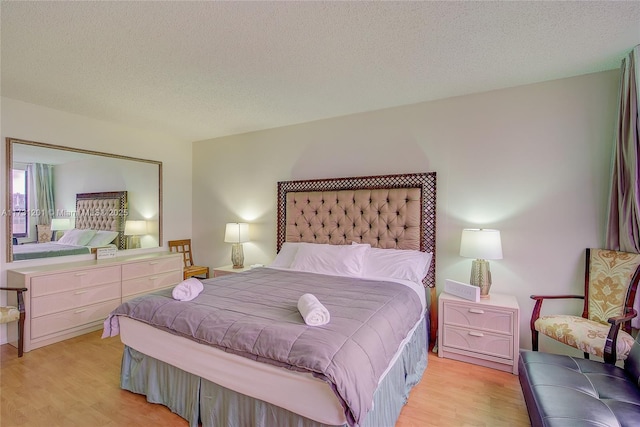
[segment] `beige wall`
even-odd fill
[[[4,166],[4,140],[7,136],[163,161],[164,175],[164,240],[193,236],[196,262],[211,266],[230,264],[230,245],[223,242],[225,222],[243,220],[251,223],[251,242],[245,244],[245,264],[268,263],[275,255],[276,184],[282,180],[436,171],[438,175],[437,232],[437,282],[440,290],[446,278],[467,282],[471,261],[458,255],[461,228],[473,226],[495,227],[502,231],[504,259],[491,262],[494,281],[492,292],[515,294],[521,306],[521,347],[530,347],[528,321],[532,307],[528,296],[534,293],[581,292],[584,247],[602,245],[619,72],[613,71],[366,113],[194,143],[175,141],[161,135],[122,127],[4,98],[1,99],[2,162]],[[0,278],[11,265],[5,263],[4,245],[0,253]],[[0,202],[4,210],[5,173],[1,173]],[[564,352],[543,339],[541,348]],[[558,303],[547,307],[550,312],[564,308]],[[0,227],[0,241],[5,242],[4,227]]]
[[[267,263],[275,256],[276,228],[276,185],[282,180],[437,171],[437,283],[440,290],[446,278],[467,281],[472,261],[458,256],[461,229],[467,227],[492,227],[502,230],[504,259],[491,262],[494,284],[491,292],[515,294],[521,307],[521,347],[530,347],[529,319],[532,307],[529,294],[581,292],[584,248],[602,246],[616,105],[618,71],[611,71],[578,77],[354,115],[194,143],[193,148],[193,223],[195,256],[198,263],[214,266],[230,263],[230,244],[223,243],[225,222],[243,220],[251,223],[251,242],[245,244],[245,264]],[[547,308],[551,311],[565,308],[551,303]],[[541,344],[542,349],[556,347],[545,340]]]
[[[0,211],[5,210],[5,138],[10,137],[86,149],[154,160],[163,162],[163,242],[165,246],[167,240],[187,237],[191,236],[192,183],[190,171],[191,167],[191,142],[181,142],[154,132],[129,128],[14,100],[2,97],[1,102],[1,143],[0,141],[2,172],[0,176]],[[0,227],[0,283],[5,283],[7,268],[18,267],[38,263],[49,263],[72,259],[82,259],[86,256],[13,263],[6,264],[5,244],[5,220],[3,215]],[[4,328],[0,328],[0,342],[4,342]],[[4,300],[5,295],[0,295],[0,299]]]

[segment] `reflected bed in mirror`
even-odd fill
[[[162,187],[162,162],[10,138],[6,138],[7,227],[7,262],[44,257],[72,255],[88,253],[89,249],[70,247],[70,254],[60,250],[62,244],[69,240],[77,246],[72,236],[82,230],[105,231],[116,231],[119,235],[106,245],[113,245],[121,249],[132,248],[131,241],[135,242],[135,248],[154,248],[162,245]],[[126,222],[144,223],[146,227],[142,234],[126,236]],[[51,236],[52,243],[38,231],[38,227],[49,231],[44,236]],[[45,246],[53,247],[58,253],[52,253]]]

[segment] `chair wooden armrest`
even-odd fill
[[[616,348],[618,333],[620,329],[620,325],[631,320],[637,316],[636,310],[632,308],[626,308],[624,315],[612,317],[607,320],[611,325],[608,335],[606,339],[603,354],[604,363],[615,364],[617,360],[617,352]]]
[[[0,287],[0,290],[11,291],[15,291],[17,294],[17,307],[20,314],[18,321],[18,357],[23,357],[23,341],[24,333],[25,313],[25,309],[24,298],[23,293],[29,289],[25,288],[5,287]]]
[[[13,291],[17,292],[18,308],[18,310],[22,313],[26,312],[25,311],[23,292],[25,292],[29,289],[25,288],[4,287],[0,287],[0,290]]]
[[[535,300],[548,299],[562,299],[573,298],[584,299],[584,295],[531,295],[530,298]]]

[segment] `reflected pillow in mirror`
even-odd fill
[[[117,237],[119,233],[115,231],[106,231],[102,230],[100,231],[96,231],[95,235],[91,239],[86,245],[92,247],[98,247],[107,245],[113,242]]]
[[[72,229],[65,232],[64,234],[57,242],[61,244],[71,245],[78,246],[86,246],[88,242],[92,239],[96,232],[95,230],[83,229]]]

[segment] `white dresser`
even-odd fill
[[[469,301],[443,292],[439,296],[439,322],[438,356],[480,365],[517,374],[518,370],[519,344],[519,307],[515,296],[500,294],[491,294],[489,299],[482,299],[478,302]]]
[[[119,257],[111,259],[97,260],[39,266],[7,270],[7,285],[14,287],[26,287],[25,299],[26,315],[24,337],[24,352],[103,328],[103,322],[110,312],[123,302],[139,295],[175,285],[182,280],[183,259],[181,254],[161,252],[157,253]],[[16,332],[9,329],[9,341],[16,341]]]

